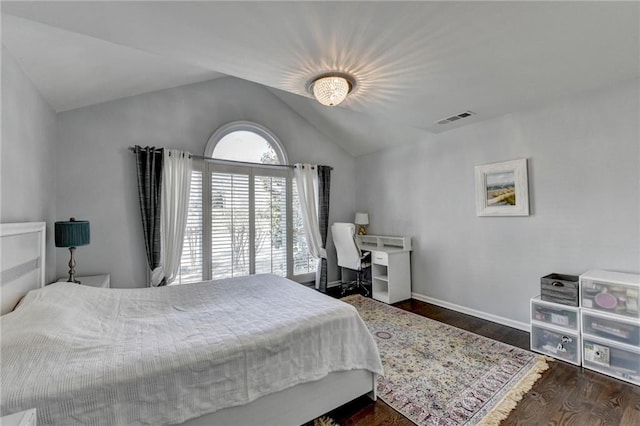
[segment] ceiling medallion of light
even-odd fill
[[[307,89],[316,99],[320,103],[326,106],[336,106],[345,100],[348,95],[355,88],[355,79],[349,75],[341,73],[327,73],[314,77],[307,85]]]

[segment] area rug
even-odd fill
[[[353,295],[340,299],[355,306],[377,342],[384,367],[384,377],[379,377],[377,383],[377,395],[385,402],[418,425],[496,425],[508,415],[522,397],[548,367],[545,358],[524,350],[358,295]]]

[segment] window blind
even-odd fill
[[[283,276],[287,276],[287,257],[286,242],[287,232],[286,225],[287,221],[286,214],[286,177],[255,176],[254,183],[255,240],[255,273],[271,273]]]
[[[295,182],[290,173],[285,171],[265,171],[259,168],[249,167],[212,166],[203,164],[202,170],[193,170],[188,216],[180,268],[177,283],[188,283],[241,276],[253,273],[271,273],[296,279],[309,280],[316,268],[316,262],[308,253],[298,194]]]
[[[213,172],[211,176],[211,272],[212,279],[217,279],[248,275],[250,271],[250,224],[249,175],[237,173],[223,173]]]

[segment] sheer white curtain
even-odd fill
[[[321,259],[327,259],[326,249],[322,247],[322,241],[319,224],[318,215],[318,180],[317,165],[306,164],[295,164],[294,171],[301,207],[305,233],[310,254],[317,259],[316,278],[316,288],[318,288],[321,270]]]
[[[161,211],[161,271],[152,271],[151,282],[153,286],[170,284],[176,279],[182,254],[183,242],[188,212],[191,181],[191,175],[193,167],[190,153],[172,149],[165,149],[163,163]]]

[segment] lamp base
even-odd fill
[[[367,231],[365,225],[359,225],[358,231],[358,235],[367,235]]]
[[[76,283],[77,284],[81,284],[81,282],[80,281],[75,279],[75,269],[76,263],[74,258],[74,254],[76,247],[69,247],[70,255],[70,260],[68,265],[70,269],[69,272],[69,277],[67,281],[68,282]]]

